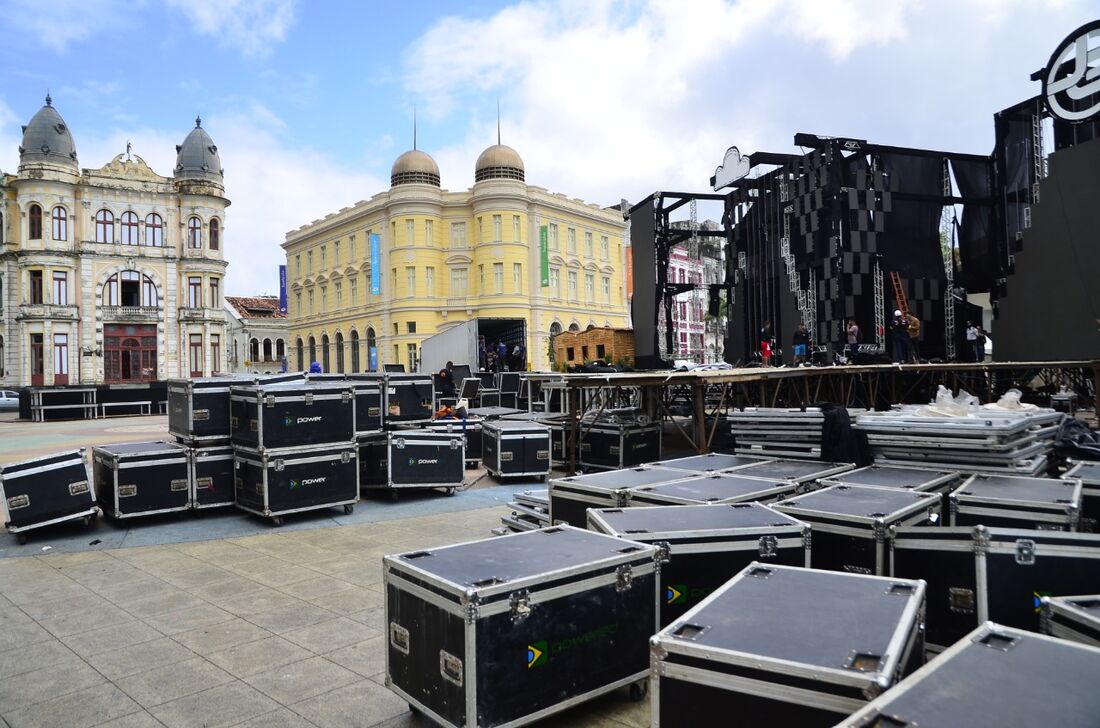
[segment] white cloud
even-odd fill
[[[494,140],[494,97],[501,96],[505,142],[518,150],[526,162],[528,182],[601,204],[638,199],[656,189],[704,189],[725,150],[792,152],[795,132],[858,136],[881,143],[984,153],[993,146],[992,114],[1038,92],[1027,76],[1044,63],[1057,41],[1093,14],[1085,1],[1026,2],[1022,0],[906,1],[873,4],[856,0],[787,0],[783,2],[733,2],[698,0],[688,3],[568,0],[559,3],[523,2],[486,17],[441,18],[406,49],[403,59],[405,89],[427,117],[467,126],[464,139],[441,149],[423,145],[440,163],[444,186],[456,189],[471,184],[477,154]]]
[[[115,25],[120,14],[127,4],[118,0],[53,0],[47,6],[37,0],[7,0],[0,12],[6,24],[36,45],[41,45],[59,53],[65,53],[72,44],[86,39]]]
[[[185,15],[198,33],[214,38],[222,47],[239,51],[246,57],[266,56],[274,45],[283,41],[296,19],[296,0],[167,0],[169,5]]]

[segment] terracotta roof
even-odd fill
[[[279,311],[279,298],[274,296],[256,296],[252,297],[230,296],[224,296],[225,302],[231,306],[241,318],[288,318],[287,314]]]

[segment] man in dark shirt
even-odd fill
[[[453,369],[453,362],[448,361],[445,367],[438,374],[440,385],[440,396],[443,398],[453,398],[455,395],[455,387]]]
[[[793,351],[794,355],[793,362],[796,367],[806,361],[808,351],[809,339],[809,335],[805,325],[800,323],[793,335]]]
[[[908,329],[909,325],[908,316],[904,315],[900,309],[895,311],[892,326],[894,361],[898,363],[907,363],[908,359],[909,351],[908,347],[910,338]]]

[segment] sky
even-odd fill
[[[522,154],[528,183],[604,205],[637,200],[657,190],[703,191],[726,150],[792,152],[795,132],[862,138],[876,143],[975,153],[992,150],[994,113],[1040,92],[1030,78],[1075,28],[1100,16],[1100,0],[563,0],[559,2],[345,2],[309,0],[0,0],[0,171],[16,172],[21,127],[39,109],[47,92],[73,132],[81,167],[98,168],[126,149],[126,142],[160,174],[171,175],[176,149],[199,116],[220,150],[230,207],[226,219],[227,294],[276,293],[285,232],[387,189],[391,162],[411,145],[415,108],[419,147],[437,159],[444,189],[470,188],[477,154],[495,141],[498,101],[503,141]]]

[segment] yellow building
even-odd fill
[[[331,372],[379,371],[385,363],[402,363],[409,372],[417,368],[420,345],[426,337],[473,318],[517,318],[526,320],[528,363],[535,369],[549,368],[549,337],[565,329],[580,330],[590,325],[621,327],[628,325],[623,240],[626,228],[618,208],[609,210],[526,184],[524,165],[516,151],[499,143],[486,149],[477,160],[472,189],[456,192],[441,189],[438,164],[427,154],[415,148],[401,155],[392,166],[390,189],[288,233],[285,244],[288,269],[291,365],[306,369],[314,360]],[[547,245],[545,280],[540,251],[540,227],[546,227]]]

